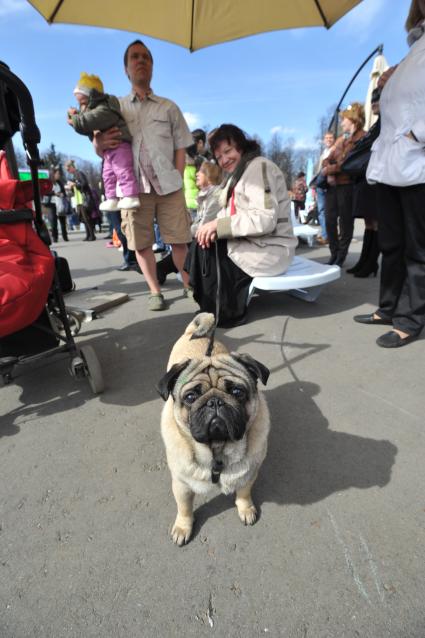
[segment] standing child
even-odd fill
[[[221,191],[220,183],[222,179],[222,172],[220,167],[214,163],[209,161],[204,161],[196,174],[196,183],[199,189],[199,193],[197,197],[197,210],[195,218],[191,226],[191,233],[193,238],[198,228],[205,223],[216,218],[221,208],[221,204],[219,198]],[[175,267],[170,253],[164,259],[157,261],[157,277],[161,285],[165,283],[167,275],[178,271]],[[188,260],[190,255],[189,251]]]
[[[115,126],[121,130],[122,141],[117,148],[105,150],[102,172],[106,199],[99,207],[102,211],[107,211],[136,208],[140,206],[139,195],[139,186],[134,173],[130,132],[121,113],[119,102],[116,97],[104,93],[103,84],[99,77],[94,75],[89,75],[83,72],[77,85],[73,91],[80,106],[80,111],[74,108],[68,109],[68,122],[78,133],[89,136],[92,140],[94,131],[104,131]],[[123,197],[118,201],[116,193],[117,182]]]
[[[222,172],[220,167],[215,163],[208,161],[204,161],[196,175],[196,183],[199,189],[199,193],[197,199],[197,214],[191,226],[191,231],[193,238],[200,226],[216,218],[221,206],[219,199],[221,191],[220,185],[222,178]]]

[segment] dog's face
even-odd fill
[[[165,401],[172,394],[174,405],[174,414],[177,424],[189,433],[197,442],[207,444],[219,441],[239,441],[244,435],[251,419],[255,416],[258,402],[257,381],[259,377],[265,385],[269,375],[268,369],[248,355],[238,354],[222,354],[215,357],[204,357],[200,359],[188,359],[173,366],[161,380],[158,386],[159,393]]]

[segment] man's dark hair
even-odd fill
[[[221,124],[214,132],[209,139],[209,144],[212,152],[214,155],[218,146],[224,141],[230,144],[233,142],[238,151],[239,151],[243,154],[250,152],[255,152],[260,151],[260,146],[256,140],[249,139],[244,131],[238,127],[232,124]]]
[[[128,58],[129,50],[132,46],[137,45],[141,45],[148,51],[150,58],[150,59],[153,64],[153,58],[151,53],[149,49],[141,40],[137,39],[128,45],[125,51],[124,56],[124,64],[125,68],[127,68],[128,62]]]
[[[204,145],[206,142],[206,132],[202,129],[196,129],[191,132],[191,133],[195,143],[199,141],[203,141]]]

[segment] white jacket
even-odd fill
[[[402,187],[425,183],[425,34],[415,42],[386,84],[382,92],[380,100],[381,120],[381,133],[372,146],[372,152],[367,171],[367,180],[372,183],[377,182]],[[412,140],[406,136],[411,130],[419,141]]]
[[[280,275],[286,271],[292,261],[298,241],[293,232],[290,214],[290,202],[283,174],[276,164],[263,157],[257,157],[249,163],[234,190],[236,214],[231,217],[231,201],[218,214],[217,237],[227,239],[227,250],[229,258],[250,277]]]

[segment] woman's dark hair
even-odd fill
[[[301,171],[296,175],[296,179],[301,179],[299,178],[305,177],[305,173],[302,171]]]
[[[224,141],[230,144],[233,142],[238,151],[239,151],[243,154],[253,152],[260,152],[260,146],[256,140],[249,139],[244,131],[238,127],[232,124],[222,124],[214,131],[209,140],[210,149],[214,155],[217,148]]]
[[[129,49],[133,46],[136,45],[140,45],[144,47],[147,51],[149,55],[151,61],[153,64],[153,58],[151,53],[147,46],[140,40],[138,39],[128,45],[125,51],[124,56],[124,67],[127,68],[128,62]]]
[[[371,98],[371,103],[376,103],[380,101],[381,88],[376,88],[372,91]]]

